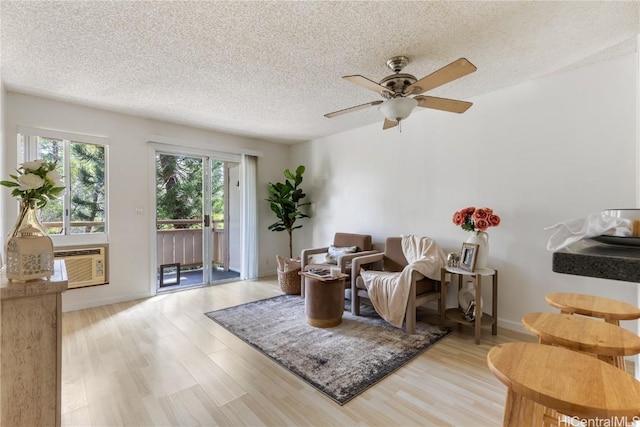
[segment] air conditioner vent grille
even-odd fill
[[[68,278],[73,278],[74,283],[81,283],[90,282],[93,277],[93,267],[92,263],[84,259],[75,259],[73,257],[65,259]]]
[[[87,249],[85,250],[78,250],[56,251],[55,253],[55,257],[59,258],[79,256],[86,255],[100,255],[101,253],[101,249]]]

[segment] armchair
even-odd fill
[[[370,235],[346,233],[339,232],[334,234],[333,246],[342,248],[345,247],[356,247],[356,251],[352,253],[347,253],[336,258],[336,264],[329,263],[324,259],[319,262],[313,259],[322,254],[328,254],[329,250],[329,246],[316,248],[305,249],[301,251],[301,268],[303,272],[313,268],[322,268],[339,267],[342,273],[352,276],[351,271],[351,267],[352,261],[355,257],[369,254],[378,253],[372,249],[372,240]],[[346,279],[345,284],[345,289],[352,289],[350,281]],[[304,298],[304,276],[302,280],[301,294]]]
[[[360,303],[362,298],[369,299],[369,295],[363,279],[360,273],[361,267],[367,264],[376,263],[376,269],[389,272],[400,272],[409,264],[402,251],[402,237],[388,237],[386,241],[384,252],[355,257],[353,261],[352,272],[351,310],[353,315],[360,315]],[[416,311],[417,307],[431,301],[438,301],[438,310],[440,314],[444,308],[441,297],[443,287],[440,281],[430,279],[420,275],[423,279],[418,280],[419,273],[414,271],[411,276],[411,285],[405,318],[405,331],[409,334],[414,334],[416,329]]]

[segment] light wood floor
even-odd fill
[[[531,338],[501,330],[496,338],[484,330],[481,345],[474,345],[470,327],[458,330],[406,365],[344,406],[338,405],[207,318],[203,313],[217,309],[281,294],[276,279],[238,282],[162,295],[152,298],[66,313],[63,318],[62,426],[166,426],[220,425],[229,426],[287,425],[338,426],[497,426],[501,424],[506,388],[491,374],[486,365],[486,354],[494,344]]]

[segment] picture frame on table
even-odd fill
[[[462,246],[461,253],[460,261],[458,267],[462,270],[473,272],[475,267],[476,257],[477,259],[478,244],[468,243],[464,242]]]

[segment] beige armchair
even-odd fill
[[[403,253],[401,237],[390,237],[386,239],[384,252],[355,257],[352,263],[352,285],[351,310],[353,315],[360,315],[360,303],[361,298],[369,299],[368,291],[360,274],[361,267],[367,264],[375,263],[373,269],[378,271],[401,272],[408,263]],[[417,280],[418,273],[413,271],[411,286],[405,319],[405,331],[409,334],[414,334],[416,329],[416,311],[417,307],[431,301],[438,301],[438,312],[442,314],[443,306],[441,296],[442,287],[440,281],[424,278]],[[443,324],[439,325],[443,330]]]
[[[305,249],[301,251],[301,269],[306,272],[310,269],[321,268],[339,267],[342,273],[352,276],[351,271],[351,267],[352,261],[355,257],[369,254],[373,254],[379,252],[372,249],[372,239],[370,235],[346,233],[339,232],[335,234],[332,246],[339,248],[354,247],[356,248],[355,252],[342,255],[335,259],[335,265],[326,261],[326,256],[329,252],[330,246],[317,248]],[[345,280],[345,289],[352,289],[350,280]],[[304,276],[302,280],[301,294],[304,298]]]

